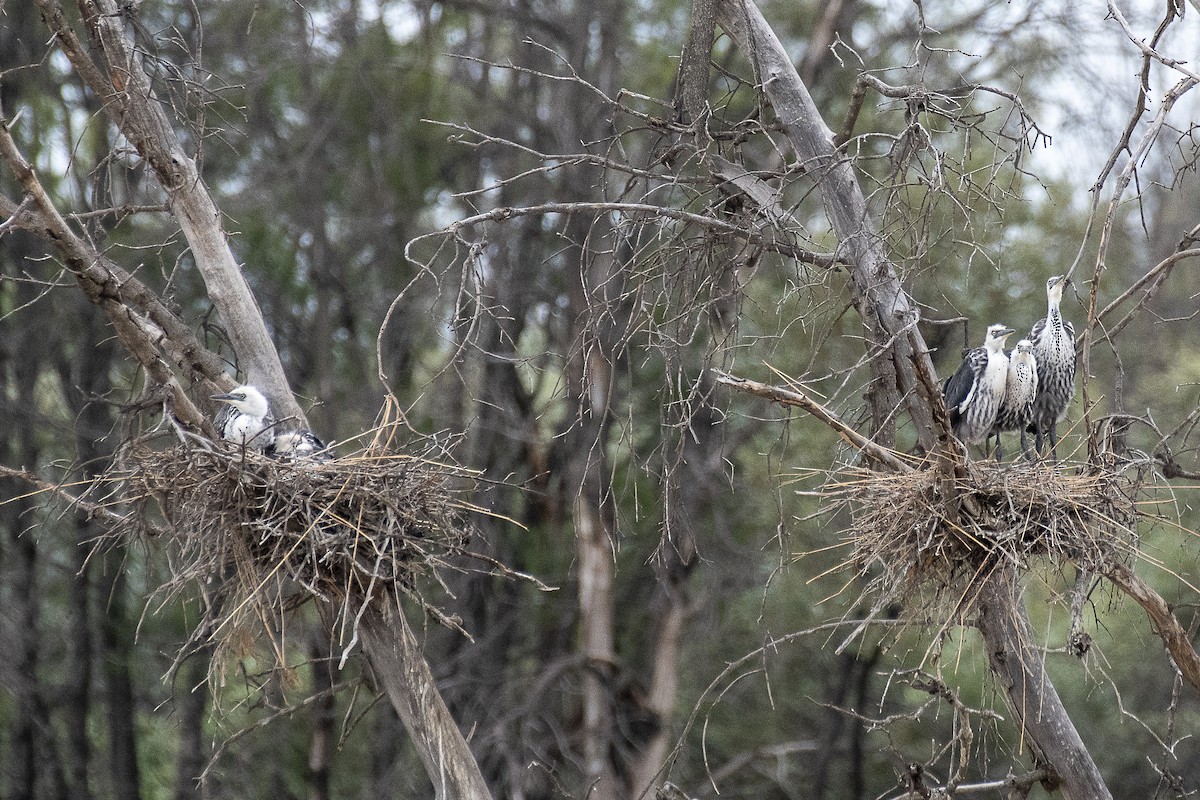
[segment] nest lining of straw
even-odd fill
[[[217,585],[223,600],[211,609],[214,627],[232,636],[247,616],[270,628],[281,626],[284,610],[313,597],[347,608],[385,598],[397,603],[402,595],[416,600],[436,619],[456,627],[455,622],[422,598],[415,582],[420,575],[432,575],[466,551],[470,532],[463,515],[470,505],[460,499],[469,473],[430,456],[441,454],[408,455],[372,447],[358,453],[324,462],[313,459],[274,459],[220,441],[210,449],[179,447],[161,450],[135,446],[129,453],[125,476],[149,531],[156,527],[169,537],[172,579],[163,589],[168,595],[184,593],[189,587]],[[151,520],[158,516],[167,524],[154,526]]]
[[[1058,565],[1069,562],[1087,570],[1103,572],[1106,563],[1129,563],[1137,552],[1136,513],[1131,488],[1119,474],[1102,471],[1078,472],[1045,462],[1009,464],[969,461],[956,476],[934,468],[899,474],[856,469],[839,471],[821,491],[834,510],[848,510],[851,522],[846,535],[852,551],[847,564],[868,580],[864,594],[876,595],[884,603],[902,599],[909,608],[922,605],[912,596],[920,592],[953,599],[959,613],[965,613],[966,588],[991,566],[1004,562],[1026,568],[1033,558],[1043,557]]]

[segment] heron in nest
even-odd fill
[[[256,450],[265,452],[273,444],[275,437],[273,426],[275,422],[265,395],[253,385],[241,385],[226,393],[214,395],[210,398],[225,404],[214,420],[214,425],[222,438]]]
[[[1001,324],[994,324],[988,328],[984,346],[967,351],[959,368],[944,384],[943,391],[954,435],[965,444],[983,444],[991,431],[1005,393],[1009,360],[1004,350],[1005,339],[1015,331]]]
[[[996,435],[996,461],[1002,460],[1001,432],[1020,431],[1021,451],[1028,460],[1035,460],[1029,449],[1026,436],[1027,430],[1033,419],[1034,404],[1038,387],[1038,372],[1033,343],[1027,339],[1021,339],[1013,350],[1007,353],[1009,360],[1004,395],[997,412],[990,435]]]
[[[328,446],[309,429],[280,432],[276,435],[272,443],[266,451],[266,455],[287,458],[308,458],[320,461],[328,461],[331,457],[328,451]]]
[[[1032,418],[1028,430],[1035,433],[1035,448],[1040,456],[1047,439],[1056,458],[1057,433],[1056,424],[1065,418],[1067,409],[1074,395],[1075,387],[1076,356],[1073,325],[1063,319],[1060,308],[1064,289],[1069,280],[1065,275],[1048,278],[1046,285],[1048,315],[1034,324],[1028,338],[1033,342],[1033,354],[1037,363],[1038,383]]]
[[[270,410],[269,404],[262,392],[252,385],[242,385],[225,394],[213,395],[213,399],[227,404],[213,423],[223,438],[253,448],[273,457],[297,459],[310,458],[319,461],[329,460],[328,446],[309,429],[275,431],[276,422]]]

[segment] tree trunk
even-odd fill
[[[224,319],[229,338],[249,381],[265,390],[279,418],[291,418],[306,426],[305,417],[292,395],[277,352],[272,343],[259,307],[230,249],[219,212],[202,181],[195,161],[183,150],[167,114],[130,43],[122,10],[114,0],[83,0],[79,3],[93,48],[102,62],[100,68],[87,54],[70,27],[57,0],[38,0],[43,18],[81,78],[102,99],[104,109],[153,170],[180,225],[212,301]]]
[[[916,326],[920,314],[901,283],[884,250],[883,240],[874,224],[850,160],[834,146],[834,138],[784,48],[752,0],[720,0],[716,18],[754,68],[755,75],[806,172],[815,178],[833,229],[839,241],[838,256],[849,264],[853,299],[867,332],[870,346],[883,349],[872,371],[872,414],[878,422],[890,417],[896,402],[904,402],[913,421],[919,445],[930,452],[939,435],[930,406],[931,394],[938,394],[933,366],[923,339]]]
[[[375,606],[362,615],[358,631],[378,684],[384,688],[404,725],[433,784],[437,800],[490,800],[491,795],[469,746],[447,708],[415,636],[403,614],[392,607],[385,613]]]
[[[1044,669],[1044,656],[1035,645],[1034,633],[1019,595],[1019,583],[1015,570],[1006,566],[993,569],[983,583],[977,602],[980,610],[977,626],[983,638],[992,671],[1004,692],[1010,708],[1020,727],[1020,734],[1032,747],[1038,766],[1048,767],[1056,777],[1057,786],[1065,800],[1111,800],[1112,796],[1090,754],[1073,725]]]
[[[136,733],[136,707],[132,685],[131,664],[133,657],[132,623],[127,612],[127,600],[123,568],[120,558],[115,555],[105,559],[105,568],[98,582],[101,596],[106,598],[108,611],[102,625],[102,659],[107,717],[109,725],[109,767],[113,796],[117,800],[140,800],[140,773],[137,758]]]
[[[335,741],[334,725],[335,695],[330,691],[332,684],[330,650],[326,634],[322,631],[314,631],[311,635],[309,652],[313,677],[313,691],[325,694],[317,701],[313,711],[313,727],[310,740],[308,762],[308,800],[330,800],[330,760]]]
[[[179,735],[173,800],[199,800],[203,796],[197,782],[207,763],[204,735],[204,722],[208,698],[208,675],[211,652],[207,646],[192,654],[181,672],[180,684],[176,686]]]
[[[611,331],[597,330],[595,317],[614,307],[620,283],[613,254],[593,254],[579,251],[578,283],[571,287],[571,307],[579,320],[572,337],[573,356],[568,367],[570,391],[567,419],[569,433],[561,439],[565,446],[566,500],[570,503],[578,580],[579,649],[584,665],[581,685],[582,745],[585,791],[590,800],[615,800],[622,795],[613,760],[614,706],[613,688],[617,665],[615,642],[614,601],[615,545],[604,509],[609,490],[605,455],[614,372]],[[574,241],[603,240],[603,225],[598,223]]]

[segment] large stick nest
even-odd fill
[[[892,474],[852,468],[833,475],[821,492],[836,509],[848,511],[851,521],[846,534],[851,550],[848,564],[867,580],[865,594],[875,596],[875,607],[898,600],[911,610],[922,605],[918,596],[935,605],[950,603],[949,613],[958,619],[967,616],[973,602],[972,588],[991,568],[1006,562],[1021,569],[1040,556],[1057,565],[1068,563],[1102,574],[1114,562],[1129,563],[1137,553],[1136,513],[1132,489],[1119,474],[1101,470],[1072,471],[1047,462],[1010,464],[971,461],[963,465]]]
[[[163,589],[169,597],[202,587],[209,618],[192,639],[196,646],[211,640],[222,646],[244,639],[249,627],[265,629],[280,664],[284,663],[284,613],[312,597],[330,604],[346,629],[352,628],[357,613],[369,603],[411,597],[440,622],[457,628],[457,621],[423,599],[417,581],[422,576],[438,577],[439,570],[467,552],[469,532],[465,511],[477,510],[464,499],[475,477],[446,461],[443,448],[431,445],[420,454],[397,452],[387,444],[391,436],[378,435],[375,443],[349,456],[320,461],[311,458],[275,459],[222,441],[203,447],[181,445],[163,450],[134,444],[128,452],[123,475],[146,529],[168,539],[171,579]]]

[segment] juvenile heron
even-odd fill
[[[1001,324],[994,324],[988,328],[984,346],[967,351],[957,371],[944,384],[943,390],[954,435],[965,444],[976,444],[984,442],[992,429],[998,409],[1005,394],[1009,358],[1004,353],[1004,342],[1014,330]]]
[[[273,426],[274,422],[266,397],[256,387],[249,385],[241,385],[227,393],[214,395],[210,398],[226,404],[218,414],[214,421],[215,427],[223,438],[259,451],[265,451],[272,445],[274,438]]]
[[[319,461],[327,461],[332,456],[327,452],[328,446],[311,431],[305,429],[277,433],[271,445],[266,451],[266,455],[287,458],[309,458]]]
[[[1033,343],[1027,339],[1021,339],[1013,350],[1008,353],[1009,359],[1004,396],[1000,404],[991,433],[997,438],[996,461],[1002,460],[1001,432],[1020,431],[1021,451],[1028,460],[1034,460],[1029,450],[1026,436],[1027,428],[1033,420],[1033,411],[1038,385],[1038,372]]]
[[[1076,363],[1073,326],[1062,318],[1060,308],[1063,292],[1068,280],[1065,276],[1056,276],[1049,279],[1046,284],[1048,315],[1035,323],[1028,338],[1033,342],[1033,354],[1037,363],[1038,385],[1029,430],[1035,433],[1035,448],[1040,456],[1045,439],[1049,439],[1051,451],[1056,456],[1057,435],[1056,424],[1066,417],[1066,410],[1074,396]]]

